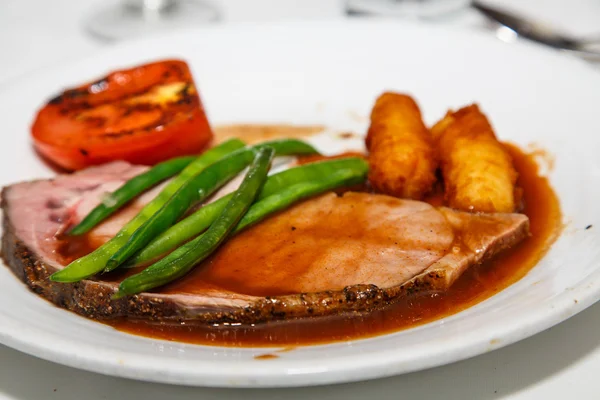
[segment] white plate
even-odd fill
[[[387,88],[412,93],[418,98],[429,124],[447,110],[477,100],[490,117],[500,137],[524,145],[536,142],[557,156],[551,182],[559,195],[567,228],[545,258],[523,279],[497,295],[461,313],[417,328],[370,339],[301,348],[271,360],[254,360],[254,356],[268,352],[264,349],[238,349],[200,346],[149,339],[128,335],[55,307],[28,291],[6,268],[0,268],[0,342],[36,356],[78,368],[123,377],[188,385],[257,387],[309,385],[360,380],[408,372],[460,360],[515,342],[560,322],[597,301],[600,296],[599,234],[600,137],[598,133],[597,108],[600,103],[600,75],[582,63],[530,45],[508,45],[481,34],[391,22],[364,21],[221,27],[132,42],[108,49],[93,57],[29,77],[0,94],[0,110],[4,110],[0,150],[0,184],[53,175],[32,153],[27,134],[36,107],[60,88],[93,78],[117,67],[169,56],[186,58],[191,64],[213,123],[230,122],[271,122],[322,123],[338,129],[364,131],[367,116],[375,96]]]

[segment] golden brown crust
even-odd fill
[[[513,165],[511,156],[504,147],[497,139],[489,122],[484,114],[479,109],[475,104],[463,108],[455,112],[450,112],[432,128],[432,134],[436,141],[445,188],[445,198],[448,205],[453,208],[467,211],[480,212],[514,212],[516,208],[515,193],[515,185],[517,177],[517,173]]]
[[[370,151],[369,160],[370,168],[369,179],[373,187],[380,192],[402,198],[421,199],[431,190],[436,179],[435,174],[437,166],[436,154],[430,134],[422,120],[420,111],[414,100],[409,96],[401,94],[386,92],[377,99],[371,114],[371,123],[366,140],[367,147]]]
[[[430,130],[434,143],[438,144],[437,143],[440,137],[444,132],[451,124],[455,119],[452,112],[448,111],[445,116],[430,128]]]

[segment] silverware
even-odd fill
[[[591,45],[600,45],[600,38],[577,38],[571,37],[562,33],[558,30],[546,24],[523,17],[501,9],[483,4],[477,0],[473,0],[471,6],[479,11],[488,18],[514,31],[518,36],[550,46],[557,49],[568,50],[582,56],[593,56],[600,57],[600,50],[592,49]]]

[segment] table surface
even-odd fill
[[[600,367],[600,303],[557,326],[516,344],[459,363],[401,376],[358,383],[311,388],[260,390],[193,388],[154,384],[110,377],[77,370],[35,358],[0,345],[0,400],[59,399],[118,399],[123,398],[166,399],[288,399],[348,399],[374,397],[381,399],[432,399],[442,397],[447,400],[486,399],[552,399],[557,398],[600,399],[600,382],[595,373]],[[0,90],[17,78],[45,67],[89,55],[112,44],[92,38],[83,28],[83,20],[98,2],[70,0],[3,0],[0,7]],[[344,0],[212,0],[223,14],[223,22],[279,20],[289,18],[345,18]],[[577,0],[567,3],[561,0],[495,0],[524,13],[536,15],[575,34],[599,34],[600,2],[593,0]],[[471,29],[481,29],[486,22],[469,9],[440,23],[459,25]]]

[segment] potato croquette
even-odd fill
[[[517,177],[517,173],[514,168],[511,157],[502,144],[497,139],[487,118],[479,109],[477,105],[471,105],[454,112],[450,112],[441,120],[432,127],[431,132],[437,146],[444,183],[445,193],[445,199],[448,206],[456,209],[475,212],[514,212],[516,208],[515,195],[515,185]]]
[[[423,123],[419,107],[410,96],[390,92],[386,92],[378,98],[371,113],[371,123],[366,140],[366,145],[370,153],[368,158],[370,166],[369,179],[373,188],[377,191],[400,198],[421,199],[430,191],[436,180],[437,158],[430,133]]]

